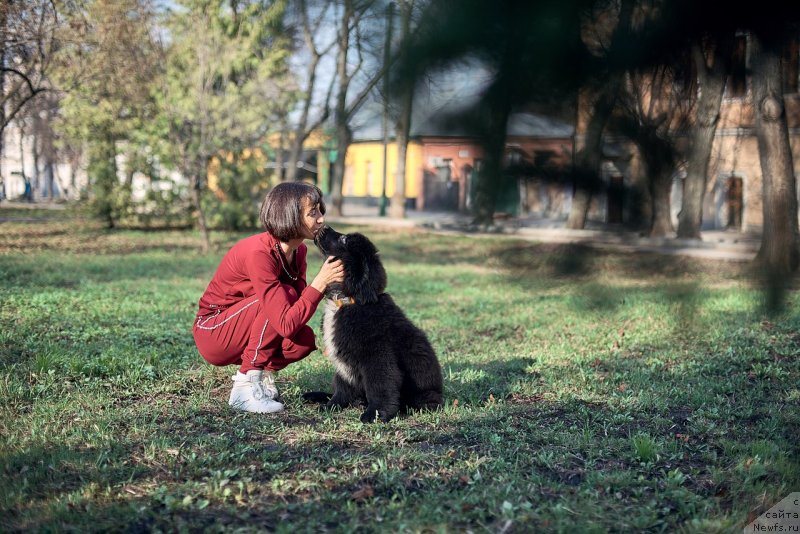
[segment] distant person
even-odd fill
[[[198,350],[205,360],[216,366],[239,365],[239,372],[235,376],[228,404],[237,409],[257,413],[278,412],[284,405],[277,401],[278,394],[273,373],[305,357],[316,349],[314,332],[307,324],[315,312],[328,285],[344,280],[344,268],[340,260],[327,259],[309,286],[306,281],[307,247],[302,241],[315,238],[323,226],[325,209],[321,191],[315,186],[300,182],[280,183],[267,194],[261,206],[260,219],[266,231],[241,240],[226,253],[200,300],[193,333]]]

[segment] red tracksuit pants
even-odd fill
[[[278,371],[290,364],[304,358],[316,349],[315,336],[311,328],[306,325],[289,338],[282,338],[270,324],[257,296],[244,299],[226,309],[221,309],[213,314],[197,317],[193,327],[193,334],[198,350],[204,359],[215,366],[240,365],[240,372],[245,373],[250,370],[259,370]],[[293,287],[286,285],[286,289],[292,302],[296,302],[298,295]]]

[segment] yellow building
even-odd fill
[[[383,193],[384,159],[384,146],[382,142],[372,141],[350,143],[345,158],[345,172],[343,180],[342,193],[344,197],[354,198],[355,197],[380,199]],[[410,142],[408,146],[406,163],[405,184],[405,195],[407,199],[416,199],[420,192],[422,187],[423,152],[421,143],[416,142]],[[392,197],[395,191],[395,174],[398,152],[396,143],[390,143],[387,149],[386,197]]]

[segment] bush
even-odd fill
[[[259,217],[260,204],[266,192],[271,186],[271,174],[264,171],[262,163],[258,158],[238,156],[231,161],[220,161],[216,181],[209,179],[210,186],[203,198],[204,209],[207,217],[209,227],[221,230],[237,231],[257,228],[260,226]]]

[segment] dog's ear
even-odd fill
[[[372,274],[367,258],[354,259],[356,260],[350,266],[350,270],[347,274],[347,280],[350,286],[348,290],[349,295],[353,297],[357,303],[361,304],[366,303],[375,303],[378,299],[378,294],[375,290],[371,281]]]
[[[374,303],[378,301],[378,297],[386,288],[386,275],[374,246],[366,237],[360,234],[352,234],[348,237],[347,246],[348,256],[345,267],[347,274],[345,282],[345,290],[348,295],[353,297],[357,303]]]

